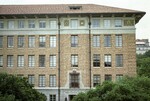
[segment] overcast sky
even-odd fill
[[[95,4],[111,6],[123,8],[138,10],[146,12],[146,15],[139,21],[140,22],[136,24],[136,38],[142,39],[143,38],[148,38],[150,42],[150,0],[0,0],[0,5],[12,5],[12,4],[14,5],[19,4],[23,5],[24,4],[88,4],[90,3]]]

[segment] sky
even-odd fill
[[[16,5],[33,4],[96,4],[110,6],[122,8],[124,8],[136,10],[142,11],[146,12],[146,13],[143,18],[139,21],[140,22],[136,24],[136,38],[139,39],[149,39],[150,42],[150,0],[0,0],[0,5]]]

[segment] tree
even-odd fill
[[[125,78],[119,82],[114,83],[112,82],[105,82],[101,85],[97,86],[96,89],[92,89],[85,93],[81,93],[74,97],[72,101],[149,101],[150,99],[150,78],[146,77],[138,77],[134,78],[130,77],[127,77]]]
[[[1,101],[46,101],[46,96],[43,94],[39,92],[34,89],[33,90],[33,85],[29,84],[26,78],[22,78],[14,76],[15,75],[6,74],[2,73],[1,75],[0,73],[0,97]]]

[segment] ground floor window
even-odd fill
[[[56,95],[54,94],[50,94],[50,100],[48,101],[56,101]]]
[[[79,88],[79,74],[75,73],[71,74],[70,75],[70,88]]]

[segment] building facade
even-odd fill
[[[91,4],[66,4],[62,5],[1,5],[0,8],[0,72],[5,72],[19,76],[28,78],[29,83],[34,84],[34,88],[43,93],[47,96],[47,101],[70,101],[72,97],[80,92],[84,92],[92,88],[106,80],[110,80],[114,81],[119,80],[125,75],[132,76],[136,76],[136,61],[135,28],[135,24],[144,16],[145,12],[111,7]]]
[[[148,51],[150,50],[149,41],[148,39],[137,39],[136,42],[136,53],[139,54],[143,54]]]

